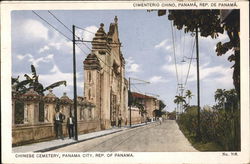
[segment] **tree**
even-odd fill
[[[215,101],[218,101],[218,107],[223,108],[224,108],[224,106],[226,98],[225,93],[225,89],[217,89],[215,93],[215,97],[214,95],[215,99]]]
[[[31,67],[32,77],[26,74],[23,76],[27,79],[20,82],[19,81],[19,75],[17,78],[13,78],[12,76],[12,85],[16,92],[20,94],[22,94],[26,93],[29,89],[33,88],[38,94],[43,95],[46,90],[52,89],[61,85],[65,85],[66,87],[66,81],[59,81],[52,84],[44,88],[42,84],[38,81],[39,76],[37,75],[35,67],[32,64]]]
[[[178,104],[177,105],[177,110],[179,105],[184,103],[185,104],[186,104],[185,97],[176,95],[174,101],[174,103]]]
[[[162,111],[166,106],[162,100],[159,100],[159,110],[161,110]]]
[[[184,29],[184,33],[190,32],[194,32],[196,28],[198,28],[201,36],[206,37],[211,36],[211,38],[217,38],[219,33],[223,34],[225,29],[230,40],[230,41],[222,44],[221,42],[217,43],[216,48],[217,56],[220,56],[224,54],[233,49],[234,51],[228,58],[229,62],[234,62],[232,68],[234,68],[233,75],[233,82],[239,99],[240,97],[240,46],[239,29],[240,25],[239,20],[240,20],[239,15],[239,10],[231,10],[229,16],[221,22],[220,12],[223,10],[169,10],[168,19],[173,21],[174,26],[176,26],[178,30]],[[158,16],[166,15],[166,10],[158,10]]]
[[[215,101],[219,101],[218,102],[217,106],[215,106],[218,110],[218,108],[220,109],[222,108],[226,110],[232,109],[233,110],[238,108],[238,100],[236,90],[234,89],[227,90],[223,89],[217,89],[215,93]]]
[[[188,104],[190,104],[190,100],[191,100],[193,96],[191,91],[189,90],[187,90],[186,93],[186,95],[185,95],[188,99]]]

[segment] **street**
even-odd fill
[[[59,149],[51,150],[54,152],[115,152],[119,151],[132,152],[192,152],[197,151],[191,145],[179,129],[177,123],[173,120],[166,120],[161,124],[158,122],[137,128],[129,129],[113,134],[82,142],[64,147]]]

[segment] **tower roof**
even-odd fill
[[[95,34],[95,37],[93,38],[92,45],[92,49],[93,51],[98,50],[99,53],[104,55],[107,53],[105,52],[110,52],[110,48],[107,43],[107,36],[106,31],[105,33],[103,26],[104,28],[104,24],[102,23],[101,23],[99,28]]]
[[[84,63],[84,69],[87,70],[91,70],[95,69],[100,70],[101,68],[99,60],[96,55],[96,54],[92,52],[92,53],[89,54],[86,58],[83,63]]]

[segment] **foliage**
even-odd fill
[[[167,115],[168,119],[173,120],[177,119],[176,118],[176,111],[172,111],[174,112],[168,112]]]
[[[187,104],[186,103],[185,97],[176,95],[174,101],[174,103],[178,104],[183,103]]]
[[[14,92],[15,92],[19,95],[21,95],[25,93],[32,88],[39,94],[43,96],[45,91],[51,89],[52,89],[61,85],[65,85],[66,87],[66,81],[59,81],[52,84],[44,88],[44,86],[38,81],[39,75],[37,75],[35,67],[32,64],[31,67],[32,76],[30,76],[26,74],[24,76],[26,79],[22,81],[19,81],[19,75],[17,78],[13,78],[12,76],[12,85]],[[15,103],[15,123],[17,124],[21,124],[23,123],[24,111],[24,103],[19,100],[16,100]],[[45,103],[41,102],[39,104],[39,121],[44,121],[44,104]]]
[[[166,106],[162,100],[159,100],[159,110],[162,111]]]
[[[20,94],[24,94],[26,92],[30,89],[33,88],[38,94],[43,95],[46,90],[52,89],[61,85],[65,85],[66,87],[66,81],[59,81],[52,84],[44,88],[44,86],[38,81],[39,75],[37,75],[35,67],[32,64],[31,67],[32,77],[26,74],[23,76],[27,79],[20,82],[19,81],[19,75],[17,78],[13,78],[12,76],[12,86],[14,86],[16,92]]]
[[[197,124],[197,107],[195,106],[188,107],[185,113],[180,114],[178,118],[178,124],[180,128],[186,136],[190,139],[192,143],[196,144],[214,144],[221,148],[221,151],[228,151],[226,150],[235,151],[240,150],[240,113],[238,108],[237,101],[233,104],[227,105],[223,107],[218,104],[211,109],[213,110],[201,110],[200,116],[201,120],[200,128],[201,134],[201,138],[199,143],[195,139],[196,130]],[[220,89],[214,94],[218,101],[223,101],[227,103],[227,101],[238,100],[237,98],[235,89],[227,90]],[[220,97],[222,90],[226,98],[224,99]]]
[[[206,37],[211,36],[211,38],[217,38],[219,33],[223,34],[225,29],[230,40],[230,41],[224,43],[218,42],[216,48],[217,56],[220,56],[232,50],[234,51],[228,58],[229,62],[234,62],[232,68],[234,68],[233,75],[233,79],[235,88],[239,99],[240,99],[240,37],[239,39],[240,23],[239,10],[231,10],[230,14],[225,21],[221,23],[220,10],[169,10],[168,19],[171,20],[178,30],[184,29],[184,33],[191,32],[195,32],[197,28],[201,36]],[[166,14],[166,10],[158,10],[158,17]]]
[[[226,90],[224,89],[217,89],[215,93],[215,101],[217,101],[218,102],[215,107],[215,109],[226,109],[228,110],[237,109],[238,103],[238,99],[237,94],[235,89]]]
[[[224,31],[219,19],[220,11],[218,10],[170,10],[169,11],[168,19],[173,21],[174,26],[176,26],[178,30],[184,29],[185,33],[190,32],[194,32],[198,27],[200,34],[200,35],[205,37],[210,36],[214,38],[218,37],[218,33],[223,33]]]
[[[190,100],[191,100],[193,96],[191,91],[189,90],[187,90],[186,93],[185,97],[188,98],[188,104],[190,104]]]

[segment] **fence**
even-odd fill
[[[66,121],[70,114],[74,114],[73,107],[72,109],[73,102],[65,93],[60,99],[54,95],[51,90],[46,96],[42,96],[33,90],[29,90],[29,91],[22,95],[20,95],[13,93],[12,104],[12,145],[20,145],[28,143],[36,142],[44,140],[49,140],[55,138],[54,123],[54,114],[55,116],[57,106],[62,112],[66,118],[63,123],[63,135],[66,136],[67,134],[67,128]],[[77,97],[77,110],[78,130],[78,134],[81,134],[100,130],[100,121],[94,104],[88,102],[82,97]]]

